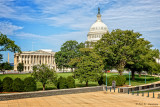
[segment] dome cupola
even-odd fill
[[[109,31],[108,30],[107,26],[103,23],[101,19],[100,8],[98,8],[97,20],[96,21],[91,27],[89,32],[87,36],[88,36],[88,37],[87,41],[94,42],[95,42],[101,39],[103,34],[105,34]]]

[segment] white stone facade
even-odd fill
[[[18,63],[23,63],[24,65],[24,71],[27,72],[33,71],[33,66],[38,64],[42,65],[40,64],[47,64],[51,68],[56,70],[56,68],[55,57],[54,59],[55,52],[42,50],[37,50],[39,51],[25,51],[19,54],[20,53],[15,53],[14,56],[14,70],[17,71],[17,67]]]

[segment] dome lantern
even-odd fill
[[[100,8],[98,6],[98,12],[97,17],[97,21],[101,21],[101,19]]]

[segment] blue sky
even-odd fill
[[[109,31],[112,31],[113,29],[132,30],[136,32],[140,32],[144,38],[150,41],[154,46],[154,48],[160,49],[160,0],[0,0],[0,32],[7,35],[10,39],[14,40],[16,44],[20,46],[22,51],[27,51],[43,49],[51,49],[56,52],[60,50],[61,45],[68,40],[75,40],[79,42],[84,42],[87,38],[87,34],[91,25],[96,21],[97,9],[99,6],[101,9],[102,20],[108,27]],[[2,52],[4,56],[4,61],[7,61],[7,52]],[[13,62],[13,56],[14,54],[10,52],[10,62]]]

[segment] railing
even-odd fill
[[[160,99],[160,91],[155,92],[157,91],[130,91],[128,88],[127,94],[133,94],[131,95],[141,96],[146,97],[144,96],[149,97],[156,98]],[[117,92],[120,93],[120,88],[113,88],[110,86],[108,87],[107,87],[105,91],[110,92],[115,92],[113,93]]]

